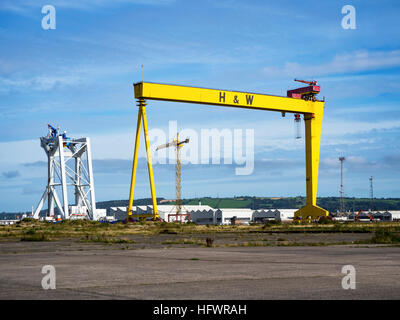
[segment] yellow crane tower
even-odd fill
[[[330,212],[316,205],[318,178],[321,131],[324,109],[324,101],[316,100],[316,94],[320,93],[320,88],[315,81],[295,80],[307,84],[308,86],[287,91],[287,97],[277,96],[247,92],[184,86],[145,82],[134,83],[134,95],[138,102],[139,109],[137,125],[134,156],[127,219],[133,216],[132,209],[140,135],[141,125],[143,121],[150,184],[153,206],[153,214],[133,215],[137,217],[151,217],[155,220],[159,218],[156,200],[150,150],[145,107],[147,100],[152,100],[176,102],[229,107],[242,108],[249,110],[260,110],[281,112],[283,117],[287,113],[294,113],[296,121],[300,120],[302,115],[305,123],[306,196],[306,205],[295,212],[295,219],[310,220],[328,216]]]
[[[182,217],[188,214],[182,214],[182,184],[181,161],[181,152],[180,150],[185,143],[190,143],[188,138],[182,141],[179,140],[179,133],[177,133],[177,138],[172,140],[172,142],[158,146],[155,151],[165,148],[167,148],[171,146],[175,147],[176,153],[175,175],[176,189],[176,199],[175,203],[176,207],[176,214],[168,214],[168,223],[171,216],[175,216],[175,221],[182,221]]]

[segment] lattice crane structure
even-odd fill
[[[175,217],[175,222],[182,222],[183,217],[188,217],[188,213],[182,213],[182,178],[181,155],[181,149],[185,143],[190,143],[188,138],[182,141],[179,140],[179,133],[177,133],[177,137],[173,141],[163,145],[157,146],[156,151],[161,149],[171,147],[175,147],[176,153],[175,176],[176,198],[175,202],[176,210],[176,214],[168,214],[168,223],[171,217]]]

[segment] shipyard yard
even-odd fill
[[[0,299],[212,299],[400,299],[400,251],[394,247],[354,246],[290,247],[238,247],[198,248],[175,246],[166,249],[162,248],[134,249],[123,250],[121,246],[87,243],[72,243],[68,241],[54,243],[33,243],[15,242],[1,243],[0,266]],[[41,286],[41,268],[47,264],[54,265],[57,271],[57,290],[43,290]],[[343,276],[340,269],[347,264],[353,264],[357,269],[357,290],[343,290],[341,284]]]
[[[0,226],[0,299],[212,299],[400,299],[400,265],[399,236],[397,223],[373,223],[314,225],[300,225],[208,226],[185,225],[174,223],[105,224],[87,221],[71,221],[55,224],[28,219],[14,226]],[[43,276],[41,272],[44,265],[55,266],[57,279],[55,290],[43,290],[41,283]],[[344,290],[341,283],[344,276],[341,269],[345,265],[353,265],[357,271],[355,290]]]

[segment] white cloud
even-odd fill
[[[73,86],[82,83],[82,81],[79,77],[75,76],[65,75],[67,76],[38,76],[26,79],[12,79],[8,78],[0,77],[0,93],[6,93],[10,91],[19,91],[29,89],[29,90],[44,91],[50,90],[56,87],[60,87]]]
[[[0,148],[2,151],[1,162],[4,163],[22,164],[22,163],[39,161],[45,159],[45,153],[41,150],[40,145],[39,139],[35,140],[29,140],[6,142],[0,142]]]
[[[196,131],[200,137],[200,130],[208,128],[229,129],[254,129],[255,147],[255,154],[277,150],[282,150],[287,151],[304,149],[304,132],[303,139],[294,139],[294,126],[293,121],[283,118],[283,121],[275,120],[270,120],[254,122],[222,122],[202,124],[188,123],[182,126],[181,130],[190,128]],[[365,135],[371,132],[400,127],[400,120],[375,121],[374,123],[369,122],[355,121],[328,120],[323,122],[323,137],[321,142],[321,146],[330,148],[334,146],[346,145],[353,146],[359,144],[373,146],[375,142],[376,132],[373,137]],[[114,158],[131,160],[133,155],[134,143],[134,128],[130,130],[102,134],[78,133],[73,136],[76,137],[87,136],[91,137],[93,158],[96,159],[107,159]],[[0,149],[4,151],[2,157],[2,161],[15,164],[39,161],[45,160],[45,155],[40,146],[39,138],[34,140],[30,140],[7,142],[0,143]],[[141,138],[140,157],[145,157],[144,141],[142,132]],[[167,139],[171,140],[168,136],[168,127],[158,127],[166,133]],[[364,138],[357,137],[357,134],[363,134]],[[152,154],[156,146],[151,145]],[[156,126],[149,129],[156,129]],[[180,122],[177,127],[181,127]]]
[[[381,168],[386,165],[384,160],[376,161],[368,161],[365,157],[361,156],[345,156],[344,168],[349,169],[353,171],[359,171],[364,169]],[[338,157],[330,158],[325,158],[321,160],[321,167],[325,169],[336,169],[340,168],[340,162]]]
[[[372,52],[365,50],[355,52],[335,55],[331,61],[322,64],[304,65],[294,62],[286,62],[284,67],[264,67],[263,72],[269,76],[290,76],[313,77],[324,75],[356,72],[374,70],[400,66],[400,50],[386,51],[378,51]]]
[[[322,130],[324,135],[334,137],[342,136],[344,137],[350,134],[358,134],[370,132],[376,130],[387,130],[396,128],[400,128],[400,120],[395,120],[373,121],[375,122],[367,121],[344,121],[337,119],[332,120],[327,120],[323,122],[323,126]]]

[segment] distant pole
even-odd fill
[[[176,196],[176,221],[178,221],[178,217],[182,212],[182,179],[181,158],[181,150],[182,144],[179,144],[179,133],[177,133],[176,146],[176,161],[175,168]],[[182,218],[180,215],[180,219],[183,219]]]
[[[343,176],[343,166],[345,159],[345,157],[339,157],[339,161],[341,162],[341,176],[340,193],[340,212],[344,213],[345,212],[344,203],[344,193]]]
[[[370,211],[372,212],[374,208],[374,204],[373,197],[374,199],[373,190],[373,176],[372,176],[369,178],[370,182]]]

